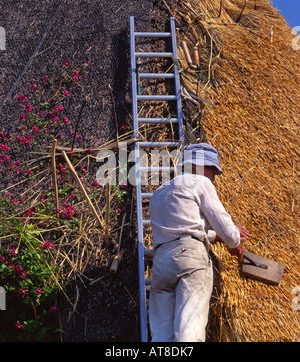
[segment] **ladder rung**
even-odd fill
[[[137,95],[137,100],[140,101],[144,100],[161,101],[166,101],[177,100],[177,99],[176,95]]]
[[[138,142],[138,146],[143,147],[174,147],[178,147],[180,144],[180,142]]]
[[[150,199],[152,197],[153,193],[141,193],[141,198],[144,199]]]
[[[173,53],[171,52],[136,52],[135,55],[136,57],[143,58],[151,58],[153,57],[158,58],[173,57]]]
[[[138,123],[160,123],[164,124],[173,123],[178,123],[178,118],[139,118],[137,119]]]
[[[168,167],[158,166],[156,167],[140,167],[140,172],[152,172],[150,171],[155,172],[174,172],[174,167]]]
[[[155,79],[160,78],[171,79],[175,78],[175,74],[173,73],[139,73],[140,78],[150,78]]]
[[[151,221],[149,220],[142,220],[142,224],[145,226],[151,226]]]
[[[134,33],[135,37],[158,37],[160,38],[171,37],[171,32],[160,32],[162,33],[156,32],[158,33],[152,32],[136,32]]]

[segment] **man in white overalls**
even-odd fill
[[[223,240],[230,254],[242,259],[243,255],[243,248],[241,242],[246,240],[252,235],[243,227],[234,225],[231,217],[225,210],[217,195],[215,188],[215,176],[223,173],[219,165],[217,149],[206,143],[189,145],[183,153],[183,159],[179,166],[184,167],[184,172],[169,182],[162,185],[153,194],[150,204],[150,216],[154,241],[155,256],[153,260],[153,267],[149,307],[150,311],[150,325],[153,342],[188,342],[205,341],[205,330],[208,320],[209,306],[213,285],[213,274],[212,263],[208,254],[210,241],[217,239]]]

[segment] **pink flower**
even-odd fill
[[[21,265],[17,265],[15,268],[16,272],[18,272],[18,273],[22,271],[23,269]]]
[[[64,123],[67,124],[68,124],[69,121],[67,117],[64,117],[63,120]]]
[[[38,127],[34,126],[33,131],[36,133],[40,132],[39,131]]]
[[[97,180],[95,180],[92,185],[93,186],[97,186],[95,187],[99,186],[99,184]]]
[[[122,211],[119,207],[117,210],[118,213],[121,213]]]
[[[43,292],[41,288],[39,286],[35,291],[37,295],[41,295]]]
[[[27,104],[26,105],[26,111],[27,113],[31,113],[32,111],[31,104],[29,103]]]
[[[64,96],[68,96],[68,91],[66,90],[64,90],[63,93]]]
[[[25,119],[26,115],[23,113],[22,113],[19,118],[20,123],[21,122]]]
[[[40,194],[40,199],[43,200],[45,199],[45,195],[44,194]]]
[[[77,138],[80,140],[82,140],[82,135],[79,135],[78,133]]]
[[[55,208],[55,213],[57,214],[61,213],[61,211],[58,207],[56,210]]]
[[[29,175],[33,173],[29,168],[26,172],[27,175]]]
[[[0,261],[3,262],[7,259],[3,256],[1,256]]]
[[[73,70],[74,75],[73,78],[75,81],[78,81],[79,73],[79,71],[75,70]]]
[[[17,98],[18,100],[18,102],[19,104],[23,102],[21,101],[28,99],[28,96],[21,95]]]
[[[45,82],[48,78],[49,77],[45,75],[44,77],[43,75],[42,81]]]
[[[68,67],[70,64],[68,60],[66,61],[65,61],[63,65],[66,67]]]
[[[26,207],[25,212],[28,217],[33,217],[34,213],[33,215],[33,212],[31,208],[27,208]]]
[[[25,202],[24,198],[23,200],[22,198],[19,202],[22,204]]]
[[[56,305],[52,305],[54,306],[51,306],[50,311],[54,313],[55,315],[58,311],[59,313],[59,310],[57,306]]]
[[[48,250],[50,247],[53,248],[55,247],[53,243],[51,243],[48,241],[46,241],[43,246],[40,247],[40,249],[44,250]]]
[[[21,329],[23,328],[23,326],[18,320],[17,323],[15,325],[16,328]]]
[[[83,65],[84,67],[85,68],[91,64],[91,59],[89,59],[88,62]]]
[[[38,88],[38,85],[34,84],[32,84],[31,89],[34,90]]]
[[[9,162],[10,160],[10,156],[6,155],[4,158],[4,160]]]
[[[84,168],[82,168],[81,171],[82,173],[86,173],[88,171]]]
[[[126,124],[121,124],[120,129],[120,131],[124,131],[126,126],[124,125]]]
[[[57,137],[60,139],[62,139],[62,134],[60,132]]]
[[[59,121],[59,120],[55,115],[53,118],[54,123],[58,123]]]
[[[19,292],[20,294],[25,295],[26,295],[26,294],[28,291],[28,289],[25,289],[21,288]]]
[[[10,149],[10,147],[8,145],[0,144],[0,148],[4,151],[9,151]]]

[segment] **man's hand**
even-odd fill
[[[236,226],[238,229],[240,233],[240,240],[241,242],[245,242],[247,240],[251,237],[251,233],[243,226],[239,225],[236,225]]]
[[[239,225],[236,225],[240,233],[240,243],[238,247],[234,248],[231,249],[227,248],[229,253],[233,256],[236,256],[241,261],[243,260],[243,256],[244,250],[242,244],[242,242],[244,242],[250,238],[251,237],[251,233],[243,226]]]
[[[239,244],[238,247],[230,249],[231,248],[227,248],[228,252],[233,256],[239,257],[237,258],[241,261],[243,260],[243,256],[244,250],[242,244]]]

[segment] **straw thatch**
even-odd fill
[[[183,53],[179,50],[180,64],[183,69],[181,80],[184,88],[188,94],[202,98],[216,105],[214,107],[194,98],[197,102],[186,99],[184,104],[187,124],[193,142],[201,139],[200,129],[204,128],[208,141],[220,150],[220,160],[224,173],[219,179],[217,189],[220,199],[237,224],[244,224],[252,234],[252,238],[244,244],[244,249],[285,264],[285,269],[280,286],[271,286],[255,280],[242,278],[237,260],[229,255],[222,243],[216,243],[211,247],[220,263],[220,289],[212,302],[212,308],[218,327],[213,333],[216,341],[300,341],[300,312],[297,307],[298,300],[292,289],[300,285],[299,246],[299,190],[298,171],[299,143],[298,138],[300,98],[299,58],[300,52],[292,49],[292,41],[295,36],[282,17],[267,0],[248,1],[240,0],[186,0],[177,2],[172,11],[180,24],[178,44],[185,39],[192,53],[194,43],[198,43],[200,58],[199,70],[189,70]]]

